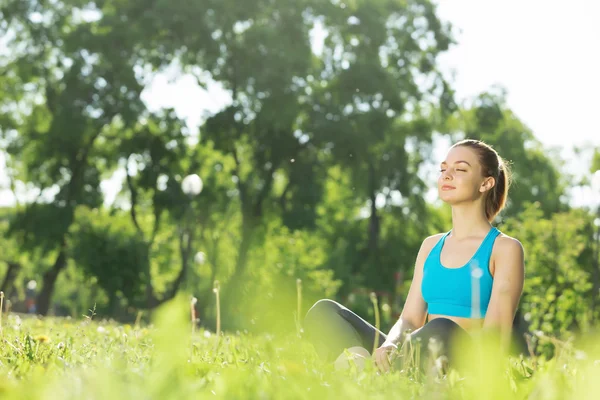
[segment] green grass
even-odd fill
[[[454,372],[444,376],[416,376],[413,370],[397,370],[387,374],[380,374],[369,363],[364,370],[334,371],[331,366],[321,364],[310,346],[293,333],[286,337],[254,336],[242,333],[222,336],[219,341],[211,332],[196,330],[193,334],[188,319],[189,305],[180,299],[159,310],[152,326],[140,327],[98,321],[50,318],[20,318],[15,315],[4,316],[0,357],[0,399],[188,399],[207,398],[238,399],[365,399],[422,399],[596,399],[600,394],[600,361],[595,361],[592,345],[584,352],[568,344],[557,343],[557,356],[551,360],[514,358],[504,361],[488,350],[482,358],[470,353],[472,369],[468,375],[460,376]]]

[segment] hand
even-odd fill
[[[390,369],[390,360],[392,352],[396,350],[397,346],[394,344],[389,342],[385,342],[382,346],[376,349],[373,355],[373,358],[376,364],[380,371],[384,372],[388,372]]]

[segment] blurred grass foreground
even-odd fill
[[[181,295],[157,309],[149,326],[123,325],[108,321],[94,321],[93,315],[77,320],[69,318],[39,318],[15,314],[5,315],[2,322],[0,397],[4,399],[190,399],[194,398],[253,399],[377,398],[472,399],[596,399],[600,389],[600,348],[598,340],[574,343],[547,338],[556,348],[554,357],[548,360],[542,356],[501,358],[492,347],[470,354],[464,354],[469,369],[463,376],[452,370],[445,375],[439,374],[420,375],[408,368],[381,375],[369,361],[363,371],[353,367],[339,372],[319,361],[310,345],[296,333],[281,335],[254,335],[244,332],[221,335],[203,329],[195,330],[190,322],[189,304]]]

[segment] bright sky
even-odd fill
[[[457,35],[458,44],[440,58],[440,64],[444,71],[455,71],[454,85],[459,100],[472,97],[496,84],[504,86],[508,92],[508,105],[545,145],[564,147],[563,156],[570,158],[567,170],[582,175],[589,166],[589,160],[571,157],[570,149],[575,145],[600,146],[600,121],[596,115],[600,107],[600,23],[600,0],[572,0],[568,2],[553,0],[438,0],[440,17],[452,23],[459,31]],[[184,77],[171,82],[173,77],[165,74],[157,77],[142,96],[151,109],[173,105],[181,117],[187,118],[190,126],[197,126],[205,112],[215,112],[228,101],[228,96],[215,84],[209,85],[208,92],[198,88],[191,77]],[[574,205],[589,204],[592,198],[589,190],[575,190]],[[123,177],[118,175],[103,185],[111,199],[119,188],[118,181]],[[0,190],[0,205],[10,204],[14,201],[8,190]],[[0,187],[5,187],[4,160],[0,153]],[[439,145],[439,152],[442,157],[446,145]]]

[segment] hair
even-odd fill
[[[493,177],[495,180],[495,185],[487,194],[485,200],[485,213],[489,222],[492,222],[505,206],[508,198],[508,192],[511,181],[511,172],[507,162],[489,145],[479,140],[465,139],[453,145],[452,147],[467,147],[473,149],[477,153],[483,172],[484,177]]]

